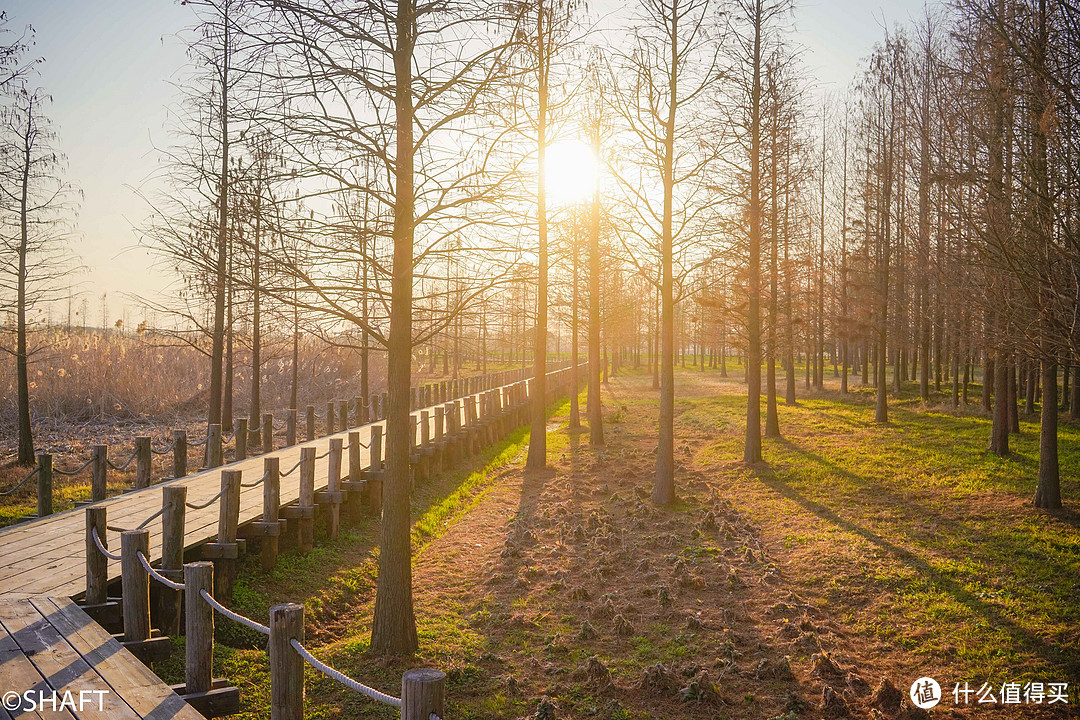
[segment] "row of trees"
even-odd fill
[[[1043,455],[1037,504],[1056,506],[1057,363],[1073,354],[1071,249],[1076,220],[1070,4],[1040,0],[966,5],[885,37],[852,90],[823,111],[813,107],[788,31],[793,8],[786,0],[643,0],[624,28],[597,44],[574,3],[540,0],[490,8],[457,3],[371,3],[358,8],[295,0],[194,0],[199,17],[177,145],[168,153],[172,185],[147,237],[172,260],[202,306],[214,377],[224,378],[230,293],[245,293],[254,328],[268,303],[287,308],[328,339],[386,353],[388,373],[388,470],[373,648],[394,653],[415,649],[408,536],[408,388],[412,369],[422,356],[456,356],[466,335],[488,356],[499,333],[523,345],[530,333],[537,388],[528,466],[546,464],[543,382],[553,322],[587,325],[591,440],[602,443],[598,395],[602,347],[618,358],[655,327],[660,410],[654,502],[674,500],[674,372],[677,319],[693,347],[725,362],[727,346],[744,353],[748,393],[745,462],[762,460],[762,404],[765,435],[779,436],[777,365],[785,371],[784,401],[795,403],[796,356],[806,357],[807,383],[822,389],[829,355],[845,392],[852,371],[877,388],[877,420],[887,422],[889,393],[917,377],[923,399],[952,377],[954,404],[980,364],[994,380],[983,393],[995,410],[993,450],[1006,452],[1010,383],[1042,388]],[[568,209],[548,204],[546,148],[568,134],[588,139],[606,168],[590,201]],[[211,389],[210,421],[220,421],[222,381]],[[629,286],[651,302],[620,302]]]
[[[991,450],[1005,454],[1021,396],[1031,409],[1041,387],[1041,453],[1038,506],[1060,506],[1056,457],[1059,365],[1075,363],[1077,183],[1074,7],[1064,0],[965,1],[908,29],[889,31],[849,93],[819,110],[790,41],[790,0],[644,0],[606,36],[588,32],[585,10],[569,0],[525,0],[493,7],[468,0],[427,4],[376,1],[357,6],[312,0],[187,0],[195,13],[189,73],[179,81],[174,140],[162,153],[162,190],[143,236],[178,275],[177,295],[160,306],[182,318],[168,332],[205,350],[211,367],[208,422],[227,419],[234,327],[242,327],[252,367],[251,412],[257,415],[266,328],[313,334],[361,353],[363,392],[368,393],[370,353],[384,359],[389,396],[386,492],[372,646],[377,652],[411,652],[417,646],[411,594],[408,388],[413,370],[473,354],[483,363],[505,349],[511,362],[532,361],[536,377],[528,466],[546,465],[543,379],[556,328],[570,326],[570,354],[587,343],[590,440],[603,443],[599,389],[606,360],[653,358],[660,401],[654,502],[675,500],[674,419],[676,345],[723,369],[730,347],[744,356],[748,394],[744,461],[762,461],[762,435],[779,436],[780,368],[785,403],[796,402],[796,359],[805,358],[806,385],[822,389],[829,359],[845,393],[852,373],[877,389],[876,420],[887,423],[889,395],[914,378],[925,401],[950,378],[954,405],[982,367],[984,407],[994,415]],[[589,196],[569,205],[548,201],[549,147],[568,136],[590,144],[603,169]]]

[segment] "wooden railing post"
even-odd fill
[[[304,701],[304,660],[291,645],[292,638],[302,643],[304,638],[304,607],[298,604],[288,603],[271,607],[269,624],[270,634],[268,647],[270,664],[271,720],[302,720]]]
[[[182,485],[171,484],[162,487],[162,556],[160,566],[160,574],[175,582],[182,582],[182,576],[187,487]],[[155,583],[152,590],[158,625],[163,635],[172,636],[178,635],[180,630],[181,596],[180,592]]]
[[[240,486],[242,470],[222,470],[221,475],[221,496],[218,502],[219,513],[217,538],[215,543],[208,543],[203,546],[203,557],[214,560],[215,564],[215,587],[214,596],[224,600],[230,599],[238,568],[239,546],[237,539],[240,499]]]
[[[327,490],[318,496],[317,501],[328,508],[327,521],[327,528],[330,539],[334,540],[338,539],[340,524],[340,507],[343,496],[341,489],[341,480],[343,453],[343,442],[341,438],[331,438],[328,459]]]
[[[297,408],[290,408],[287,410],[286,433],[286,442],[287,446],[295,445],[297,440]]]
[[[433,465],[432,461],[433,449],[431,445],[431,413],[427,410],[420,410],[420,446],[419,450],[420,460],[420,475],[423,479],[429,477],[432,470]]]
[[[379,425],[370,425],[369,450],[370,465],[365,475],[367,490],[368,511],[372,514],[377,516],[381,515],[383,491],[383,464],[382,459],[383,427]]]
[[[203,561],[184,564],[185,593],[185,694],[210,692],[212,685],[212,671],[214,624],[214,610],[201,595],[202,590],[213,596],[214,576],[214,567],[212,563]]]
[[[51,454],[43,453],[37,456],[38,467],[37,478],[37,517],[45,517],[53,514],[53,481],[52,458]]]
[[[263,510],[262,521],[258,525],[261,531],[261,566],[263,570],[268,572],[274,568],[279,553],[279,538],[281,531],[281,524],[279,520],[280,496],[280,458],[276,456],[264,457],[264,472],[266,477],[263,483]]]
[[[135,484],[136,489],[146,488],[151,484],[152,464],[151,438],[147,436],[136,436],[135,441],[136,467]]]
[[[108,458],[108,446],[103,444],[93,446],[91,470],[92,470],[91,493],[91,501],[97,502],[105,499],[107,490]]]
[[[138,552],[142,552],[145,557],[149,552],[149,531],[146,529],[126,530],[121,533],[121,554],[122,598],[124,637],[125,642],[135,642],[148,640],[150,636],[149,591],[149,577],[138,558]]]
[[[303,447],[301,451],[301,456],[299,498],[299,506],[301,514],[299,520],[298,543],[299,549],[305,554],[311,552],[314,546],[314,482],[316,449],[312,447]]]
[[[435,450],[436,466],[440,471],[446,468],[447,452],[445,438],[445,405],[436,405],[435,410],[434,423],[435,427],[434,438],[434,446]]]
[[[234,461],[245,460],[248,456],[249,428],[249,420],[246,418],[239,418],[235,420],[234,432],[235,448]]]
[[[422,479],[422,470],[419,466],[421,459],[419,452],[418,435],[418,428],[419,420],[416,414],[410,414],[410,440],[409,461],[410,475],[410,488],[414,485],[419,475]]]
[[[348,465],[347,480],[341,483],[345,492],[346,512],[349,521],[355,521],[362,511],[363,477],[361,461],[360,432],[356,430],[348,432]]]
[[[333,401],[328,401],[326,408],[326,437],[335,434],[335,407]]]
[[[263,453],[268,453],[274,451],[274,445],[273,438],[274,434],[273,413],[264,413],[262,416],[262,439],[261,448]]]
[[[357,399],[358,426],[367,425],[370,421],[369,401],[366,396],[362,396]]]
[[[306,423],[306,441],[310,442],[314,440],[316,436],[316,422],[315,409],[314,405],[309,405],[305,407]]]
[[[338,403],[338,427],[340,431],[344,431],[348,429],[349,425],[349,402],[346,400],[340,400]]]
[[[173,470],[172,477],[177,478],[186,476],[187,472],[187,455],[188,449],[187,434],[186,430],[173,430]]]
[[[207,450],[207,469],[219,467],[223,464],[223,453],[221,424],[210,424],[208,429]]]
[[[402,677],[401,706],[401,720],[428,720],[433,715],[443,718],[445,699],[446,674],[441,671],[433,669],[414,669],[405,672]]]
[[[93,539],[93,532],[95,528],[103,546],[107,547],[106,527],[107,508],[103,506],[94,506],[85,508],[86,524],[86,535],[85,539],[86,555],[86,584],[85,601],[87,605],[101,605],[107,602],[108,560],[98,549]]]

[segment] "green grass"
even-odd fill
[[[254,555],[243,560],[230,608],[264,623],[272,605],[288,601],[304,603],[307,622],[332,620],[340,614],[356,613],[356,617],[335,641],[305,643],[315,655],[346,674],[396,695],[403,666],[383,664],[368,656],[370,616],[377,571],[377,521],[366,519],[344,529],[337,541],[322,541],[306,556],[293,549],[283,553],[273,571],[263,574]],[[457,468],[438,475],[415,489],[412,502],[414,556],[418,556],[461,515],[479,503],[492,488],[501,471],[523,462],[529,429],[522,427]],[[269,718],[269,671],[263,635],[218,618],[215,635],[214,674],[241,688],[242,712],[233,717],[250,720]],[[417,615],[419,655],[436,667],[451,668],[450,689],[471,683],[470,664],[486,650],[485,641],[472,629],[460,604],[450,603]],[[398,712],[345,690],[309,667],[305,671],[305,718],[354,717],[393,718]],[[171,660],[154,667],[166,682],[183,682],[183,638],[179,638]],[[502,695],[488,698],[483,703],[494,715],[508,714],[513,703]],[[559,452],[568,442],[564,433],[549,436],[549,452]],[[568,401],[551,406],[556,420],[566,416]],[[457,717],[491,717],[485,712]]]
[[[808,581],[834,588],[830,599],[854,609],[869,601],[870,613],[854,614],[855,628],[920,660],[945,664],[959,676],[1044,678],[1080,676],[1080,603],[1080,516],[1073,509],[1047,513],[1030,507],[1038,466],[1038,424],[1024,420],[1020,435],[1010,436],[1011,455],[1003,459],[986,452],[990,423],[976,409],[958,414],[923,408],[916,383],[905,383],[899,398],[890,398],[890,422],[882,427],[873,422],[872,391],[857,391],[847,398],[829,390],[802,397],[801,377],[798,407],[778,407],[783,439],[764,440],[765,466],[754,473],[738,467],[734,472],[775,498],[774,506],[754,508],[766,527],[784,513],[797,512],[817,518],[829,539],[820,543],[850,547],[854,556],[869,559],[862,572],[825,554],[817,568],[808,570]],[[709,397],[688,393],[679,398],[676,423],[697,428],[730,427],[697,451],[698,464],[728,466],[741,455],[745,418],[745,395],[727,394]],[[1080,497],[1080,428],[1063,423],[1059,434],[1062,493],[1067,503]],[[779,539],[785,549],[812,543],[806,532],[788,532]],[[688,371],[678,380],[694,382]]]

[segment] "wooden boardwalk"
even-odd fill
[[[85,550],[86,524],[84,507],[0,529],[0,598],[21,598],[47,596],[76,598],[85,591]],[[342,473],[348,474],[348,433],[360,431],[360,468],[369,468],[370,429],[377,426],[385,429],[385,420],[376,422],[203,471],[114,497],[94,504],[107,508],[107,525],[127,529],[135,528],[162,507],[162,488],[172,484],[187,486],[187,503],[198,505],[215,496],[221,488],[222,469],[241,470],[243,483],[252,483],[264,476],[263,458],[273,455],[279,457],[281,472],[286,472],[300,460],[301,448],[314,447],[316,455],[315,490],[321,490],[327,487],[329,457],[319,457],[327,452],[332,438],[341,439],[345,447]],[[218,502],[201,509],[187,509],[185,519],[185,550],[212,540],[217,536],[219,512]],[[241,487],[239,525],[259,519],[263,512],[263,486]],[[283,507],[299,499],[301,472],[295,471],[280,479],[280,502]],[[146,526],[150,533],[150,561],[161,558],[162,524],[160,516]],[[109,581],[120,577],[120,561],[109,560]],[[109,532],[108,543],[112,552],[119,552],[119,533]],[[435,409],[441,405],[422,408],[428,411],[429,434],[433,432]],[[417,421],[417,445],[422,434]],[[411,413],[419,420],[422,410]]]
[[[202,715],[184,701],[68,598],[39,597],[31,599],[0,599],[0,694],[4,694],[0,718],[55,718],[67,720],[131,720],[140,718],[190,720],[203,720]]]

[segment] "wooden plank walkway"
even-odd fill
[[[85,591],[85,508],[71,510],[0,529],[0,598],[48,596],[76,598]],[[187,486],[187,503],[198,505],[215,496],[219,491],[222,469],[241,470],[243,483],[256,482],[263,474],[263,454],[120,495],[95,504],[107,508],[107,521],[110,526],[130,529],[136,527],[162,507],[162,488],[171,484]],[[370,427],[379,426],[385,430],[385,421],[379,421],[273,451],[280,460],[281,472],[287,472],[300,458],[301,448],[314,447],[317,457],[327,452],[332,438],[342,438],[345,450],[342,474],[348,474],[348,432],[360,431],[362,469],[370,466],[369,449],[362,446],[370,443]],[[185,518],[185,549],[216,539],[219,510],[216,502],[203,509],[188,509]],[[241,488],[239,525],[255,520],[263,514],[263,487]],[[300,474],[298,470],[280,478],[280,497],[282,507],[299,499]],[[150,533],[150,558],[152,562],[161,558],[162,526],[160,516],[146,526]],[[327,485],[329,457],[316,459],[315,490],[323,490]],[[109,560],[109,581],[120,577],[120,561]],[[119,553],[119,533],[109,532],[108,539],[110,551]],[[434,427],[434,410],[441,405],[429,407],[429,429]],[[419,444],[420,429],[417,421],[416,431]],[[418,419],[421,410],[411,413]]]
[[[117,641],[67,598],[38,597],[31,599],[0,599],[0,694],[5,693],[0,718],[62,718],[66,720],[131,720],[142,718],[157,720],[202,720],[202,716],[160,680]],[[22,701],[17,704],[11,693],[18,693]]]

